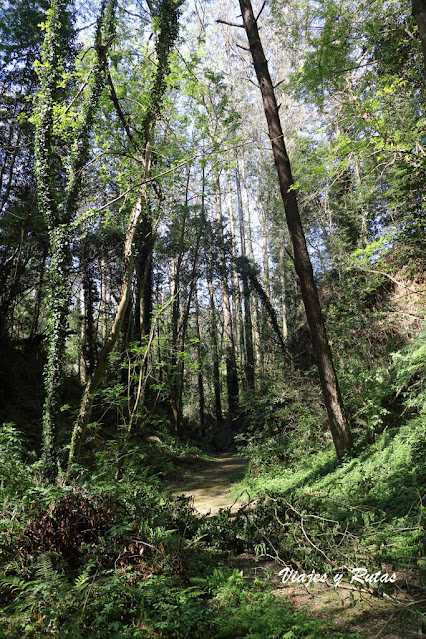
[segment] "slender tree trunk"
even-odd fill
[[[197,349],[198,371],[197,375],[199,399],[200,432],[202,436],[205,434],[205,398],[203,376],[203,368],[201,344],[202,336],[201,329],[199,305],[198,300],[197,288],[195,285],[194,294],[195,317],[197,340]]]
[[[245,276],[250,279],[251,285],[256,292],[268,315],[275,333],[277,337],[285,359],[291,364],[291,359],[286,342],[281,331],[276,314],[269,297],[268,297],[254,271],[250,270],[248,275]]]
[[[247,388],[254,390],[255,380],[255,359],[253,341],[252,307],[251,302],[250,289],[246,275],[242,274],[242,282],[244,309],[244,335],[245,353],[243,369]],[[238,159],[237,158],[235,175],[238,209],[239,223],[241,250],[241,255],[246,256],[247,245],[246,242],[246,226],[244,216],[244,212]],[[249,248],[251,245],[251,232],[249,238]]]
[[[213,382],[215,402],[215,408],[216,426],[219,431],[221,429],[223,420],[222,414],[220,381],[219,358],[217,335],[217,321],[214,297],[214,293],[212,273],[212,269],[209,269],[207,276],[209,292],[210,302],[211,329],[213,368]]]
[[[233,296],[232,297],[232,319],[234,331],[234,342],[236,346],[237,356],[239,356],[241,367],[244,371],[245,363],[245,350],[242,305],[242,293],[237,271],[234,267],[231,272]],[[232,185],[230,172],[229,170],[228,177],[229,214],[231,237],[231,252],[234,265],[237,256],[236,243],[236,224],[234,208],[232,204]]]
[[[153,292],[152,275],[152,259],[155,239],[153,232],[152,223],[149,217],[145,215],[142,221],[138,235],[138,258],[136,262],[137,292],[135,306],[135,339],[141,342],[150,335],[152,315],[152,296]]]
[[[261,206],[260,217],[261,227],[262,249],[263,273],[264,289],[270,300],[271,298],[271,286],[270,282],[269,261],[268,234],[268,230],[267,217],[266,212],[263,206]]]
[[[188,207],[187,209],[189,189],[190,171],[188,171],[187,177],[185,203],[179,242],[179,251],[177,259],[172,258],[172,267],[173,281],[172,296],[173,300],[172,305],[172,325],[171,330],[172,334],[171,347],[171,391],[172,409],[176,434],[181,436],[181,391],[180,386],[182,359],[178,352],[183,352],[178,343],[180,306],[181,269],[185,248],[185,242],[187,215]]]
[[[286,149],[274,90],[250,0],[239,0],[244,24],[256,74],[262,95],[264,108],[282,197],[294,256],[295,268],[298,275],[314,352],[317,360],[322,390],[337,456],[340,461],[351,445],[351,433],[345,416],[324,322],[299,212],[290,163]]]
[[[171,406],[173,414],[175,434],[181,435],[181,429],[180,412],[178,406],[178,341],[178,329],[180,302],[180,260],[172,257],[171,265],[171,269],[173,280],[172,296],[171,333],[171,347],[170,370]]]
[[[251,315],[251,300],[250,289],[247,274],[242,274],[243,288],[244,312],[245,345],[246,345],[245,375],[248,389],[254,390],[255,386],[255,370],[254,359],[253,336],[253,331]]]
[[[92,374],[94,363],[96,358],[95,339],[94,306],[94,288],[90,271],[88,248],[83,240],[81,248],[80,262],[82,305],[81,312],[82,316],[81,323],[81,381],[86,384],[88,377]]]
[[[239,400],[238,377],[236,362],[234,336],[233,332],[231,311],[229,289],[225,268],[226,260],[224,248],[223,223],[220,182],[217,177],[216,200],[216,218],[218,222],[220,236],[221,258],[222,298],[224,325],[227,344],[226,349],[226,377],[228,401],[228,418],[229,426],[234,429],[236,425],[235,421],[238,410]]]
[[[152,324],[153,300],[152,261],[155,237],[153,231],[151,219],[148,211],[142,219],[137,240],[137,251],[138,253],[135,266],[136,276],[134,318],[134,339],[141,345],[148,349],[149,345],[152,341],[150,339]],[[150,357],[149,351],[143,358],[143,369],[135,368],[135,378],[141,376],[146,380],[144,384],[144,394],[138,394],[138,401],[139,407],[143,409],[145,403],[150,401],[152,392],[151,385],[147,377],[148,373]],[[136,388],[134,387],[131,394],[136,398]],[[133,415],[135,411],[135,405],[132,410]]]
[[[110,355],[119,337],[130,296],[131,284],[133,275],[135,238],[142,216],[142,212],[145,201],[145,193],[139,199],[131,215],[126,234],[124,252],[124,272],[119,301],[111,329],[100,353],[92,374],[88,380],[84,392],[78,417],[74,427],[71,440],[68,464],[68,473],[70,472],[72,464],[79,457],[83,440],[90,420],[95,395],[104,378],[107,368]],[[150,162],[148,157],[146,167],[149,171]]]
[[[135,247],[136,237],[146,209],[147,197],[146,186],[142,185],[140,196],[133,210],[127,227],[124,246],[124,271],[119,301],[111,328],[100,353],[94,370],[86,385],[77,420],[74,426],[70,447],[67,475],[71,473],[72,465],[79,456],[82,444],[90,419],[95,395],[104,378],[107,368],[110,355],[118,339],[130,297],[131,284],[133,276]],[[151,165],[152,139],[155,122],[159,115],[166,88],[166,79],[170,66],[170,52],[178,35],[179,23],[179,6],[175,0],[162,0],[158,4],[157,20],[159,27],[159,32],[156,44],[157,61],[155,75],[151,85],[149,105],[145,114],[143,126],[145,137],[142,178],[145,182],[150,175]],[[126,122],[122,118],[119,107],[114,101],[114,95],[110,95],[112,100],[127,132]],[[105,59],[102,59],[104,69],[105,71]]]
[[[282,323],[282,331],[283,339],[287,345],[288,339],[288,316],[287,305],[286,282],[285,264],[284,255],[284,246],[282,242],[280,246],[279,259],[280,268],[281,290],[281,301]]]
[[[108,331],[108,322],[109,300],[109,296],[107,274],[107,265],[106,260],[103,256],[101,259],[101,306],[102,328],[102,337],[104,341],[107,337]]]

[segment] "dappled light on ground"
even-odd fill
[[[246,460],[228,453],[224,453],[218,457],[204,462],[194,470],[185,474],[171,489],[176,494],[182,494],[193,497],[193,503],[196,510],[202,514],[217,514],[221,508],[231,508],[232,511],[236,510],[247,501],[247,493],[240,495],[233,496],[230,491],[231,485],[241,479],[245,472],[247,465]]]

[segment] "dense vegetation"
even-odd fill
[[[357,566],[397,574],[397,584],[373,584],[372,595],[396,605],[387,623],[398,617],[415,632],[424,625],[426,452],[425,231],[426,136],[425,131],[426,6],[424,1],[336,0],[251,1],[95,0],[84,5],[68,0],[7,0],[0,9],[0,348],[0,636],[18,639],[56,636],[80,639],[139,637],[259,639],[357,637],[349,628],[337,629],[308,611],[297,611],[274,590],[272,576],[251,578],[232,563],[236,555],[270,559],[299,571],[333,574]],[[248,460],[246,477],[232,488],[236,497],[248,496],[245,506],[202,517],[172,486],[202,459],[229,450]]]

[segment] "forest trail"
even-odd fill
[[[242,495],[236,498],[231,495],[230,489],[231,485],[241,479],[245,472],[248,464],[247,460],[226,451],[217,457],[206,460],[200,460],[180,477],[172,482],[171,489],[174,494],[180,494],[193,497],[193,505],[200,514],[217,514],[221,508],[229,508],[236,511],[244,502],[244,498],[248,495]]]
[[[282,565],[265,557],[257,558],[248,552],[228,559],[230,566],[243,571],[246,579],[251,580],[257,577],[268,580],[273,587],[275,594],[290,602],[295,609],[308,611],[312,617],[330,621],[330,632],[337,631],[350,634],[358,632],[363,639],[414,639],[420,636],[415,628],[408,623],[402,613],[405,604],[411,605],[412,601],[401,589],[397,600],[379,599],[367,590],[358,590],[344,579],[339,589],[322,584],[313,585],[308,588],[303,585],[289,583],[283,584],[279,575]],[[247,468],[248,462],[242,458],[228,452],[217,457],[198,461],[171,482],[170,488],[174,494],[193,497],[193,504],[198,513],[215,515],[223,508],[230,508],[233,512],[247,502],[248,494],[243,494],[235,498],[231,493],[230,487],[242,478]]]

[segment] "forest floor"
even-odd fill
[[[412,639],[426,636],[421,629],[414,628],[411,622],[409,610],[413,602],[405,593],[400,578],[397,583],[397,594],[391,598],[379,598],[366,589],[360,590],[344,579],[339,587],[322,584],[312,584],[308,586],[290,583],[283,584],[278,574],[282,567],[279,563],[267,558],[259,558],[247,553],[228,559],[231,566],[243,571],[245,579],[252,580],[257,577],[267,580],[273,585],[275,594],[286,598],[296,610],[306,612],[309,616],[330,621],[332,630],[350,633],[359,633],[363,639]],[[223,508],[229,508],[233,512],[246,503],[248,496],[245,490],[239,494],[235,489],[245,473],[248,465],[247,461],[230,453],[222,453],[219,457],[194,461],[193,465],[174,478],[170,487],[173,493],[192,497],[194,507],[201,515],[215,515]]]
[[[223,508],[229,508],[233,511],[238,509],[244,502],[244,493],[236,498],[231,495],[230,487],[241,479],[245,474],[248,464],[246,460],[231,453],[225,452],[219,456],[197,461],[188,469],[173,479],[171,489],[174,494],[182,494],[193,499],[193,506],[202,515],[208,514],[215,515]]]

